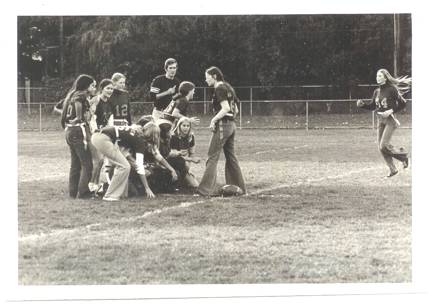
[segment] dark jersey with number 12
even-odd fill
[[[119,120],[126,120],[128,125],[132,124],[131,118],[130,107],[128,92],[123,90],[114,89],[114,90],[111,96],[108,101],[111,106],[111,110],[113,115],[114,121]]]

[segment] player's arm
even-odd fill
[[[213,131],[215,128],[216,123],[220,120],[226,115],[230,112],[230,108],[229,104],[227,100],[224,100],[220,102],[221,108],[219,112],[213,117],[210,123],[210,127]]]
[[[175,94],[176,90],[176,86],[174,86],[172,87],[167,89],[166,91],[156,94],[156,99],[159,99],[168,95],[171,95]]]
[[[195,156],[195,146],[191,146],[188,150],[187,148],[188,154],[186,157],[183,158],[187,161],[189,161],[195,163],[199,163],[200,161],[200,159],[199,158]]]
[[[65,99],[60,100],[56,105],[55,105],[53,109],[53,113],[60,114],[62,114],[63,108],[65,101]]]
[[[141,153],[136,153],[136,155],[135,168],[138,174],[146,192],[147,197],[150,198],[155,198],[155,196],[150,187],[149,186],[145,173],[144,164],[144,155]]]
[[[171,115],[177,119],[179,119],[187,116],[182,115],[181,111],[177,108],[174,108],[174,109]],[[200,123],[200,119],[196,117],[187,117],[191,124],[198,125]]]
[[[358,99],[356,103],[357,105],[357,107],[369,110],[375,110],[376,108],[375,99],[379,91],[375,90],[371,99],[370,102],[365,102],[364,100],[360,99]]]
[[[170,164],[165,160],[158,150],[154,152],[154,156],[157,162],[161,164],[163,166],[170,171],[173,181],[176,181],[178,178],[177,174]]]
[[[395,98],[394,100],[395,102],[395,106],[393,107],[394,113],[396,113],[404,109],[405,108],[407,103],[404,97],[395,89],[393,94]]]
[[[76,117],[69,122],[72,124],[78,124],[83,122],[83,112],[82,103],[79,101],[75,101],[75,103]]]

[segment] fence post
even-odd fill
[[[305,127],[307,132],[309,128],[309,116],[308,107],[309,105],[307,100],[306,103],[306,125]]]
[[[252,106],[253,98],[253,89],[251,86],[250,91],[250,115],[252,118],[253,114],[253,104]]]
[[[206,103],[207,105],[206,100],[206,89],[205,87],[203,88],[204,92],[204,100],[203,98],[204,104],[204,109],[203,107],[204,116],[207,112],[207,108]]]
[[[42,130],[42,105],[40,102],[39,107],[39,132],[43,131]]]
[[[242,129],[242,101],[240,101],[239,104],[239,125],[240,123],[239,129]]]
[[[28,113],[30,116],[31,112],[30,106],[31,102],[31,100],[30,93],[31,95],[30,88],[31,84],[30,83],[30,79],[26,78],[25,81],[25,96],[28,106]]]

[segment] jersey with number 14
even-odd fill
[[[114,118],[114,120],[120,120],[122,119],[127,121],[129,126],[130,125],[132,124],[131,117],[130,106],[128,92],[123,90],[114,89],[114,90],[111,96],[108,101],[111,106],[112,113]]]

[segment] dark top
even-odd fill
[[[98,98],[97,104],[95,112],[97,127],[100,128],[107,126],[108,122],[109,119],[112,113],[111,105],[110,105],[108,101],[109,100],[105,101],[99,97]]]
[[[154,106],[157,110],[162,111],[168,106],[172,99],[173,95],[167,95],[157,99],[156,95],[166,91],[176,85],[176,91],[177,93],[180,82],[178,78],[174,77],[173,79],[169,79],[164,75],[160,75],[153,79],[150,88],[150,95],[151,99],[154,103]]]
[[[163,118],[169,120],[174,123],[177,119],[173,116],[171,116],[171,115],[176,107],[177,108],[182,116],[187,116],[189,104],[188,100],[185,97],[181,96],[177,98],[175,97],[172,98],[176,100],[174,100],[170,102],[168,106],[164,109],[164,113],[166,113],[160,118]]]
[[[238,99],[233,88],[226,83],[225,82],[221,84],[220,84],[215,88],[212,100],[214,113],[218,113],[221,109],[221,102],[225,100],[227,100],[230,107],[230,111],[223,117],[223,119],[234,120],[234,116],[235,108],[234,104],[236,103]]]
[[[187,137],[181,137],[175,134],[171,137],[170,146],[171,144],[171,149],[180,150],[189,149],[195,146],[195,139],[193,134]]]
[[[131,113],[129,99],[128,92],[123,90],[114,89],[114,90],[110,98],[109,98],[108,102],[111,106],[111,111],[113,115],[114,119],[123,119],[127,120],[128,124],[131,125],[132,124],[131,117]]]
[[[73,93],[71,97],[66,103],[66,112],[64,116],[63,115],[61,121],[63,127],[68,124],[77,117],[76,103],[81,104],[82,108],[81,121],[73,124],[87,123],[86,119],[90,118],[90,106],[85,93],[81,91],[76,91],[78,92]]]
[[[119,127],[106,127],[101,130],[101,133],[103,133],[110,137],[111,141],[114,143],[117,141],[121,142],[122,146],[132,149],[136,153],[140,153],[144,154],[148,146],[147,142],[143,138],[136,135],[136,131],[130,127],[126,126]],[[118,139],[116,133],[116,129],[118,132]]]
[[[400,95],[396,88],[392,85],[385,83],[384,85],[380,85],[374,92],[370,104],[365,104],[362,108],[370,110],[375,110],[381,112],[391,109],[393,109],[393,112],[396,113],[403,109],[405,107],[406,103],[405,99]]]

